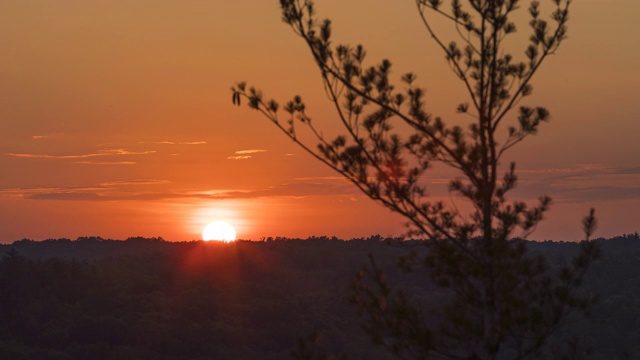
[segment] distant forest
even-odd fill
[[[22,240],[0,247],[0,359],[287,359],[300,339],[319,333],[318,352],[347,355],[352,359],[388,359],[393,358],[371,343],[362,330],[355,310],[348,302],[350,284],[356,272],[368,262],[369,253],[387,273],[391,283],[411,294],[411,301],[434,305],[444,295],[426,281],[423,272],[402,273],[396,265],[401,254],[422,248],[421,241],[374,237],[344,241],[336,238],[314,237],[307,239],[266,238],[261,241],[238,241],[228,244],[198,241],[168,242],[158,238],[132,238],[120,241],[89,237],[40,241]],[[599,296],[589,318],[572,321],[554,336],[550,346],[566,349],[569,343],[577,359],[640,359],[640,237],[636,234],[598,240],[604,255],[589,271],[583,290]],[[527,242],[530,252],[547,257],[552,264],[560,265],[579,249],[574,242]]]

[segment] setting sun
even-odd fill
[[[206,241],[212,240],[228,242],[235,241],[236,239],[236,232],[234,228],[229,223],[222,221],[216,221],[207,225],[204,229],[202,235],[202,239]]]

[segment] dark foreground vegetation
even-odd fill
[[[362,330],[355,309],[349,305],[349,286],[355,274],[368,260],[369,253],[387,273],[391,283],[407,290],[413,302],[436,303],[445,295],[423,281],[425,276],[419,272],[403,274],[396,267],[399,255],[421,247],[418,241],[401,242],[377,237],[344,241],[333,238],[312,238],[305,241],[286,239],[266,239],[260,242],[239,241],[231,244],[192,242],[171,243],[158,239],[131,238],[125,241],[87,238],[38,241],[22,240],[9,245],[0,245],[0,359],[287,359],[299,339],[319,331],[318,351],[345,354],[356,359],[387,359],[389,355],[373,345]],[[590,318],[571,321],[553,337],[549,346],[572,348],[576,358],[605,359],[640,358],[640,237],[636,234],[598,240],[604,255],[589,271],[583,290],[598,294],[600,300],[592,309]],[[578,251],[578,244],[563,242],[528,243],[531,253],[544,255],[553,264],[560,264]]]

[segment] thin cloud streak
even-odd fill
[[[361,193],[351,185],[347,183],[339,185],[322,183],[288,183],[270,187],[265,189],[261,189],[245,191],[238,190],[234,191],[229,191],[213,195],[205,195],[206,198],[219,199],[241,199],[252,198],[275,197],[292,197],[297,198],[309,196],[338,195],[350,195],[350,196]],[[203,197],[201,193],[198,197]]]
[[[344,178],[336,176],[306,177],[292,179],[292,182],[259,189],[213,189],[190,191],[175,191],[168,187],[171,181],[159,179],[139,179],[102,182],[93,187],[61,188],[0,189],[0,197],[39,200],[108,201],[145,201],[183,199],[227,200],[236,199],[267,198],[302,198],[310,196],[346,196],[351,197],[362,194]],[[529,180],[516,188],[518,196],[532,200],[543,194],[550,195],[559,203],[614,201],[640,198],[640,173],[623,168],[590,167],[590,170],[560,171],[548,171],[560,175],[553,177],[544,176]],[[451,196],[447,190],[440,185],[430,188],[430,197],[435,198]],[[436,179],[431,185],[437,185],[446,181],[445,177]],[[156,190],[150,190],[149,186],[154,186]]]
[[[586,164],[573,167],[560,169],[555,168],[547,169],[522,170],[518,172],[527,174],[516,189],[519,194],[525,193],[531,196],[544,194],[549,195],[558,203],[586,203],[606,201],[614,201],[640,198],[640,167],[614,167],[595,164]]]
[[[252,156],[248,155],[240,155],[236,156],[228,156],[227,159],[232,160],[247,160],[252,158]]]
[[[46,193],[35,194],[25,197],[25,199],[34,200],[50,200],[73,201],[148,201],[165,200],[183,197],[178,194],[166,193],[148,193],[113,195],[97,193],[73,192],[50,192]]]
[[[156,142],[139,142],[139,144],[155,144],[174,145],[203,145],[208,143],[205,141],[158,141]]]
[[[127,161],[111,161],[113,162],[105,161],[101,162],[97,161],[77,161],[73,163],[75,163],[79,164],[96,165],[133,165],[137,164],[137,162]]]
[[[243,150],[235,151],[235,154],[240,155],[245,155],[258,153],[267,152],[267,150],[257,149],[252,149],[248,150]]]
[[[181,199],[201,199],[216,200],[282,197],[300,198],[310,196],[352,196],[359,194],[358,190],[346,182],[341,184],[332,183],[306,182],[298,182],[283,184],[262,189],[244,190],[229,189],[219,190],[209,190],[182,192],[178,191],[140,191],[140,187],[151,185],[156,186],[169,184],[170,181],[154,179],[137,179],[133,180],[104,182],[92,187],[64,188],[22,188],[0,189],[0,197],[9,198],[20,198],[34,200],[59,200],[90,201],[143,200],[147,201],[156,200]]]
[[[557,175],[568,175],[582,173],[595,172],[599,172],[606,171],[614,169],[613,168],[598,164],[578,164],[572,167],[562,168],[555,168],[533,169],[516,169],[516,173],[527,174]]]
[[[316,181],[329,180],[333,180],[350,181],[345,178],[346,177],[340,176],[323,176],[319,177],[298,177],[293,179],[293,180],[298,181]]]
[[[132,180],[116,181],[106,182],[100,183],[99,186],[103,186],[108,187],[112,186],[141,185],[156,185],[172,183],[172,182],[168,180],[150,179],[136,179]]]
[[[268,150],[256,149],[251,149],[249,150],[244,150],[234,151],[235,155],[233,156],[228,156],[227,159],[230,160],[248,160],[252,158],[251,154],[255,154],[265,152]]]
[[[21,153],[6,153],[7,156],[22,158],[56,159],[81,159],[97,157],[112,156],[135,155],[144,155],[156,153],[157,152],[152,150],[146,151],[131,151],[123,149],[104,149],[106,150],[101,150],[96,153],[73,155],[61,155],[43,154]]]
[[[30,137],[34,140],[40,140],[48,138],[57,137],[63,135],[60,133],[55,133],[51,134],[39,134],[33,135]]]
[[[104,190],[104,188],[100,187],[88,187],[66,188],[55,187],[49,188],[40,187],[36,188],[14,188],[0,189],[0,198],[20,198],[27,199],[35,195],[50,193],[92,193]]]

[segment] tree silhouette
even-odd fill
[[[401,86],[393,86],[391,79],[391,62],[386,59],[375,65],[365,66],[366,52],[362,46],[333,45],[331,20],[318,20],[313,0],[280,0],[282,18],[307,44],[320,71],[328,96],[346,133],[333,139],[325,138],[309,115],[302,97],[296,96],[281,108],[276,101],[265,99],[261,91],[242,82],[232,88],[233,103],[239,105],[244,99],[311,155],[349,180],[365,194],[406,219],[410,235],[428,238],[426,253],[411,253],[400,261],[404,269],[426,267],[431,282],[449,290],[450,299],[435,318],[427,319],[426,312],[405,293],[393,290],[374,261],[354,280],[352,300],[365,320],[364,327],[374,341],[402,357],[458,359],[524,358],[540,354],[547,339],[573,309],[586,309],[592,299],[577,292],[585,271],[600,252],[589,239],[596,225],[593,209],[582,223],[587,237],[572,264],[555,272],[541,256],[529,255],[524,243],[514,238],[525,238],[534,231],[551,204],[551,199],[544,195],[534,204],[507,198],[518,179],[514,161],[505,167],[501,162],[505,153],[529,136],[537,133],[540,124],[549,120],[549,111],[542,107],[516,106],[533,91],[531,80],[544,61],[557,50],[566,38],[571,0],[553,0],[546,3],[554,8],[549,18],[542,17],[540,1],[528,1],[530,34],[522,59],[518,60],[506,51],[505,40],[517,31],[512,19],[522,0],[415,0],[417,10],[426,30],[444,53],[448,65],[467,91],[469,100],[457,105],[457,112],[470,118],[467,126],[450,125],[425,110],[425,90],[416,85],[416,75],[408,73],[400,77]],[[428,197],[428,171],[434,164],[443,164],[457,171],[457,177],[449,183],[449,191],[472,205],[470,213],[463,213],[449,204]],[[460,37],[459,41],[446,42],[432,27],[432,16],[440,16],[450,21]],[[314,137],[317,147],[303,140],[301,126]],[[399,125],[408,126],[412,134],[404,137],[393,129]]]

